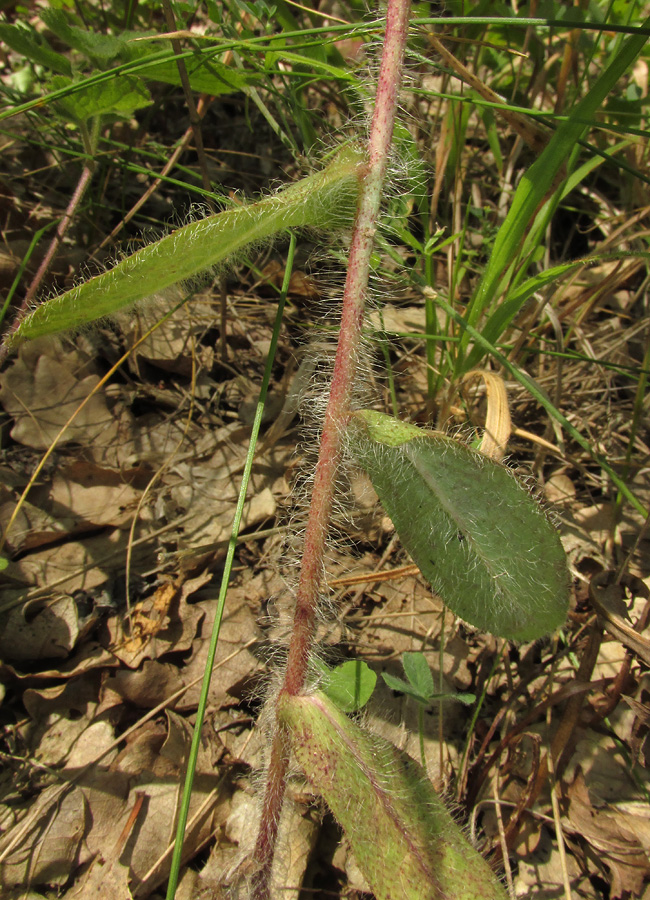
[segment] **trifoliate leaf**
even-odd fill
[[[348,660],[328,673],[324,687],[324,693],[344,712],[354,712],[362,708],[368,701],[375,687],[377,677],[375,672],[369,668],[367,664],[360,660]]]

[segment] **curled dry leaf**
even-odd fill
[[[590,598],[592,603],[602,620],[607,631],[620,641],[627,648],[632,651],[647,664],[650,665],[650,640],[625,621],[629,616],[623,599],[625,586],[636,596],[650,597],[650,593],[647,587],[640,579],[630,576],[626,576],[621,583],[609,583],[612,579],[612,573],[604,572],[593,576],[590,586]]]
[[[646,817],[621,813],[611,806],[600,801],[596,804],[592,801],[583,776],[579,771],[574,781],[568,788],[569,807],[567,816],[571,827],[597,851],[599,860],[611,871],[611,899],[641,896],[642,886],[650,875],[650,828]]]
[[[119,528],[108,532],[88,537],[81,542],[74,541],[26,555],[9,565],[3,574],[16,582],[36,587],[49,587],[51,591],[64,590],[71,593],[77,590],[91,591],[107,582],[115,571],[123,571],[123,562],[128,539],[127,533]],[[145,549],[136,547],[131,561],[135,566],[147,554]]]
[[[74,647],[79,636],[79,618],[76,604],[71,596],[63,596],[59,599],[49,602],[27,619],[23,606],[11,610],[0,618],[0,654],[6,660],[29,662],[45,659],[66,658]]]
[[[197,604],[188,603],[188,598],[211,580],[212,574],[206,571],[180,585],[169,583],[160,585],[151,596],[135,604],[129,616],[113,618],[109,624],[112,651],[119,660],[132,669],[136,669],[144,659],[156,659],[171,651],[185,651],[190,647],[204,614]]]
[[[512,430],[512,426],[505,383],[501,376],[487,370],[473,370],[462,377],[465,382],[473,379],[480,378],[484,381],[487,392],[487,405],[484,435],[479,450],[485,455],[499,462],[503,461]]]

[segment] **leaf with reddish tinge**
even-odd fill
[[[361,870],[379,900],[501,900],[505,900],[506,894],[496,875],[465,838],[419,766],[389,743],[369,735],[352,722],[323,694],[317,693],[309,696],[280,696],[278,703],[279,721],[290,733],[293,752],[311,784],[320,792],[345,831]]]

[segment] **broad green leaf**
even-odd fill
[[[214,96],[238,92],[248,85],[258,82],[261,76],[255,73],[239,70],[209,59],[203,54],[197,52],[192,56],[184,58],[191,88],[198,93],[206,93]],[[147,80],[161,82],[173,85],[180,86],[181,82],[176,60],[172,59],[159,63],[153,63],[137,70],[137,74]]]
[[[50,30],[63,42],[103,68],[107,66],[111,60],[116,59],[124,51],[124,42],[120,37],[92,31],[71,24],[69,15],[62,10],[49,7],[40,10],[40,17]]]
[[[329,672],[323,689],[325,694],[344,712],[354,712],[364,707],[375,688],[377,677],[376,673],[364,662],[360,660],[348,660]]]
[[[192,89],[197,92],[210,94],[214,96],[237,92],[252,84],[259,82],[261,75],[256,72],[249,71],[224,64],[213,56],[219,51],[205,46],[202,51],[195,50],[191,52],[184,51],[182,57]],[[122,36],[124,40],[122,60],[132,62],[140,61],[141,65],[137,70],[137,75],[149,80],[180,86],[181,82],[177,61],[173,53],[171,41],[160,39],[142,41],[135,39],[144,36],[135,32],[125,32]],[[156,58],[165,47],[169,50],[169,57],[156,62]]]
[[[432,674],[429,666],[423,653],[419,652],[404,652],[402,659],[402,664],[406,675],[411,685],[422,697],[427,698],[433,694],[434,690],[434,683]]]
[[[146,33],[128,32],[113,36],[91,31],[71,24],[68,15],[61,10],[49,8],[42,11],[41,17],[51,31],[72,48],[81,53],[103,70],[117,60],[124,62],[140,60],[145,64],[148,57],[160,51],[161,46],[169,47],[172,58],[137,69],[137,75],[145,79],[180,86],[181,82],[177,64],[172,54],[170,41],[134,41],[130,39],[146,37]],[[241,71],[211,59],[209,55],[198,51],[192,54],[184,53],[183,57],[192,89],[198,93],[206,93],[214,96],[239,91],[247,84],[258,81],[260,76],[255,73]]]
[[[20,23],[14,24],[0,23],[0,39],[15,51],[27,59],[53,72],[65,75],[71,75],[71,67],[69,61],[62,55],[52,49],[43,36],[27,25]]]
[[[567,614],[569,581],[566,559],[560,539],[538,504],[504,466],[448,437],[418,429],[380,413],[366,410],[354,413],[351,425],[351,446],[361,466],[366,470],[404,545],[432,587],[458,616],[482,629],[513,640],[533,640],[561,626]]]
[[[360,868],[378,900],[506,900],[506,892],[490,867],[469,843],[432,787],[421,767],[391,744],[368,734],[350,720],[322,693],[306,696],[289,696],[281,693],[278,703],[278,720],[288,730],[296,759],[311,784],[323,797],[344,830]]]
[[[141,80],[133,76],[118,76],[113,79],[81,88],[55,101],[56,108],[66,117],[75,123],[82,123],[99,116],[114,116],[120,118],[129,118],[135,110],[149,106],[152,101],[149,92]],[[49,87],[54,91],[74,86],[74,82],[64,76],[53,76]]]

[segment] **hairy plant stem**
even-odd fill
[[[313,647],[318,600],[323,574],[325,548],[345,427],[348,420],[363,322],[370,263],[394,123],[408,28],[410,0],[388,0],[385,37],[368,148],[368,162],[364,173],[350,248],[349,263],[343,296],[340,332],[315,474],[305,538],[290,647],[281,693],[295,696],[305,687],[309,658]],[[270,878],[278,827],[285,791],[289,752],[288,739],[285,729],[276,722],[269,763],[267,781],[254,857],[256,871],[253,877],[252,896],[255,900],[268,900],[270,889]]]

